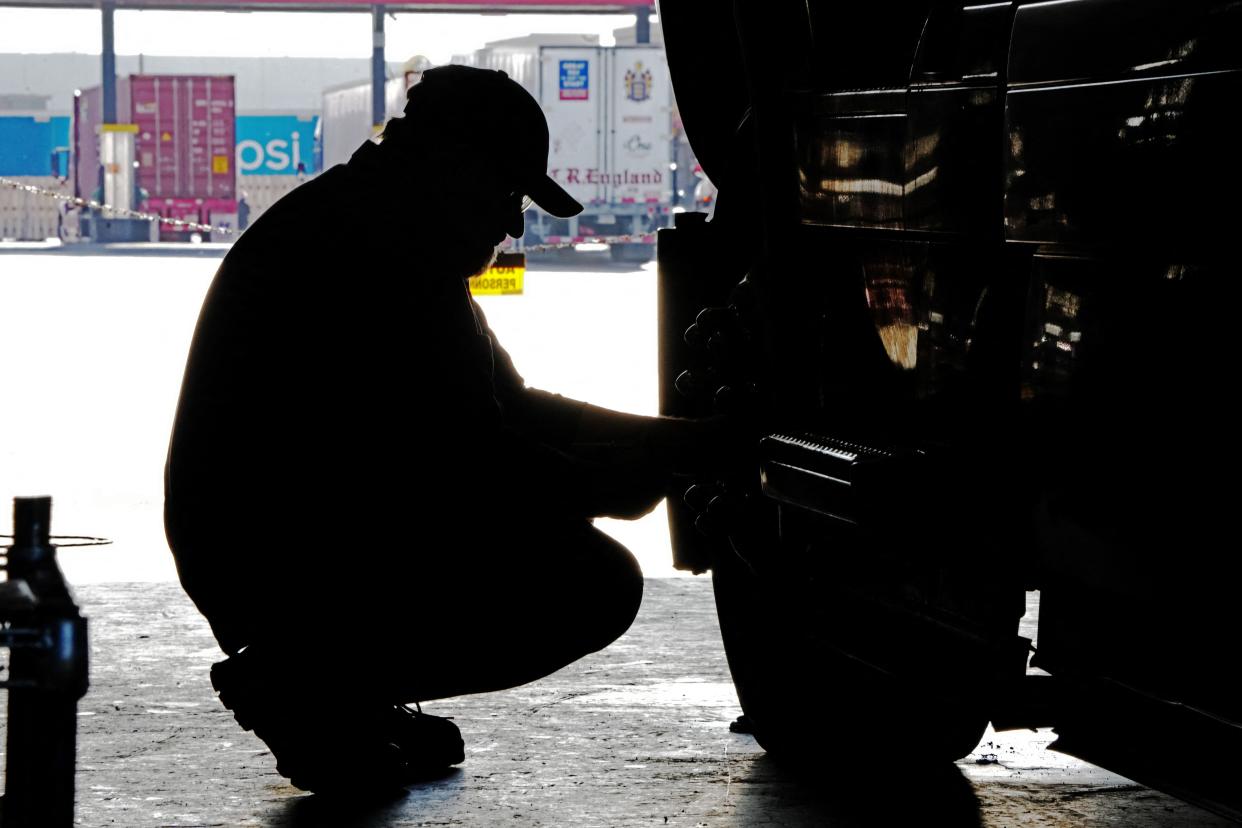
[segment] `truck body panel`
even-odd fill
[[[661,414],[685,417],[733,414],[757,439],[669,504],[676,560],[683,568],[714,571],[726,650],[748,725],[767,749],[791,757],[818,755],[827,741],[861,750],[918,728],[934,761],[959,758],[976,746],[983,728],[1056,727],[1056,748],[1242,820],[1235,766],[1189,767],[1180,757],[1209,751],[1226,756],[1242,747],[1242,698],[1232,662],[1239,563],[1218,544],[1232,527],[1228,488],[1202,469],[1200,445],[1221,468],[1233,465],[1230,328],[1216,318],[1240,301],[1232,243],[1238,218],[1231,111],[1242,83],[1242,12],[1225,0],[879,4],[740,3],[709,15],[697,4],[668,0],[660,14],[690,142],[724,197],[711,217],[688,213],[660,237]],[[1026,591],[1039,589],[1038,645],[1027,672],[1030,643],[1017,634]]]
[[[344,163],[363,142],[374,138],[375,132],[372,116],[371,84],[368,80],[326,90],[323,95],[323,106],[321,126],[322,168],[327,169],[337,164]],[[385,118],[401,117],[405,104],[406,82],[404,78],[391,78],[385,84]]]
[[[605,168],[604,140],[605,130],[604,90],[601,78],[604,68],[604,51],[599,48],[582,49],[578,48],[544,47],[539,52],[540,80],[537,97],[548,121],[550,138],[548,170],[550,175],[576,199],[585,206],[595,206],[606,202],[607,195],[601,178]]]
[[[629,46],[615,48],[609,52],[608,140],[607,147],[608,202],[670,205],[672,196],[670,169],[672,141],[672,92],[662,47]]]
[[[599,47],[593,38],[564,35],[533,35],[490,44],[467,59],[470,65],[504,71],[534,95],[547,117],[550,136],[548,174],[585,206],[582,214],[571,219],[556,219],[534,208],[529,213],[523,245],[580,241],[600,237],[628,236],[645,258],[652,252],[655,230],[667,224],[673,200],[671,165],[673,158],[673,100],[667,65],[662,46]]]

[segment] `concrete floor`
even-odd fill
[[[77,822],[85,826],[424,826],[437,825],[604,826],[989,826],[1208,826],[1228,824],[1201,810],[1044,748],[1051,733],[988,734],[976,754],[929,777],[910,775],[896,746],[889,761],[859,766],[856,778],[796,777],[770,761],[748,736],[730,733],[727,726],[739,713],[719,638],[708,579],[649,579],[644,607],[632,630],[612,647],[522,689],[430,704],[427,712],[455,716],[467,742],[467,761],[449,775],[386,802],[335,802],[299,792],[278,776],[263,743],[239,729],[215,700],[206,676],[219,655],[207,627],[175,584],[95,584],[78,589],[79,600],[92,623],[92,689],[80,706]]]

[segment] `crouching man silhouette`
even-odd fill
[[[526,387],[468,292],[467,278],[487,267],[507,234],[518,238],[531,200],[553,216],[570,217],[583,208],[546,174],[549,134],[543,113],[526,90],[500,72],[451,66],[431,70],[409,93],[404,117],[389,121],[380,144],[366,143],[347,162],[298,187],[256,220],[225,257],[205,300],[187,363],[166,469],[165,525],[184,587],[208,620],[227,658],[212,668],[212,683],[239,723],[269,744],[280,772],[308,791],[346,791],[396,785],[463,761],[463,741],[453,722],[408,708],[428,700],[509,688],[540,678],[614,641],[629,627],[641,602],[642,575],[629,551],[590,525],[591,516],[637,517],[655,507],[673,473],[693,466],[712,450],[712,424],[620,414]]]

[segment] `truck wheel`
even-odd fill
[[[823,643],[786,595],[782,595],[733,554],[724,554],[713,566],[713,583],[723,641],[740,704],[758,743],[774,757],[802,764],[827,764],[845,759],[892,757],[933,763],[954,761],[973,752],[989,723],[986,714],[939,699],[919,698],[890,677],[879,673]]]

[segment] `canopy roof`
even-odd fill
[[[391,2],[377,2],[373,0],[115,0],[115,7],[121,9],[253,10],[272,10],[355,11],[379,5],[394,11],[458,12],[482,11],[493,12],[546,12],[613,13],[631,11],[641,8],[654,8],[654,0],[505,0],[501,2],[482,2],[478,0],[395,0]],[[15,6],[57,8],[98,8],[101,0],[0,0],[0,6]]]

